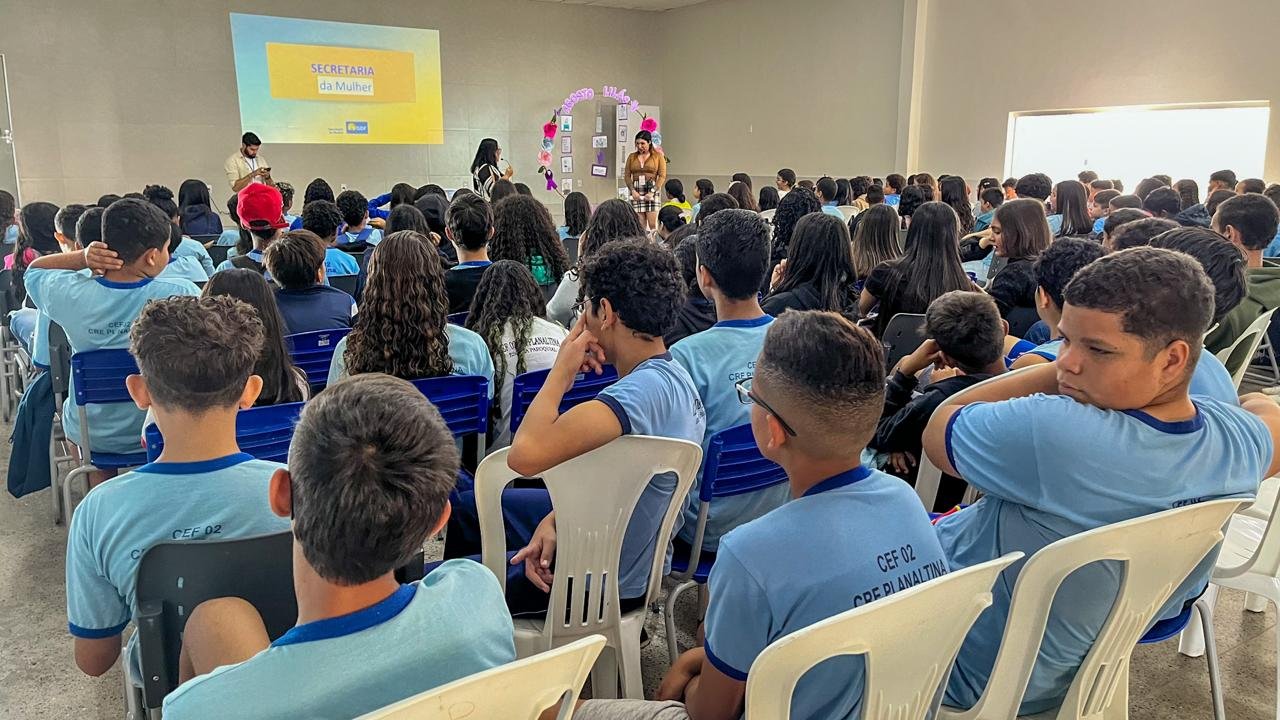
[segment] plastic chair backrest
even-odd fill
[[[306,374],[308,382],[314,390],[322,389],[326,385],[333,354],[339,342],[351,331],[347,328],[342,328],[289,335],[285,338],[293,363]]]
[[[580,237],[568,237],[561,241],[564,248],[570,264],[577,264],[578,258]]]
[[[557,538],[555,574],[543,631],[551,645],[620,626],[619,591],[619,565],[624,534],[640,496],[655,474],[673,472],[679,477],[658,531],[646,597],[646,606],[656,600],[662,579],[666,552],[674,525],[695,477],[703,453],[699,445],[688,441],[629,434],[541,473],[556,514]],[[475,472],[475,498],[479,518],[483,561],[504,587],[508,562],[501,498],[503,490],[520,475],[507,466],[508,447],[487,456]]]
[[[190,615],[202,601],[222,597],[240,597],[251,603],[261,614],[270,638],[276,639],[294,625],[298,615],[292,577],[292,535],[290,531],[235,540],[166,542],[148,548],[141,556],[136,584],[138,607],[137,626],[145,703],[148,708],[159,708],[165,695],[177,686],[179,656],[182,632]]]
[[[226,261],[230,246],[213,245],[206,248],[215,267]]]
[[[886,371],[891,371],[900,359],[917,349],[924,340],[925,328],[925,316],[921,314],[898,313],[889,320],[882,335],[881,340],[885,348]]]
[[[294,430],[305,403],[299,402],[269,406],[255,407],[239,411],[236,418],[236,441],[242,452],[247,453],[258,459],[282,463],[286,462]],[[164,440],[157,426],[151,423],[145,430],[148,459],[153,462],[157,459],[164,446]]]
[[[771,210],[760,211],[760,217],[768,222],[772,222],[773,219],[776,213],[776,209],[769,209]]]
[[[779,639],[764,649],[748,670],[745,719],[787,720],[790,716],[791,701],[796,684],[809,669],[828,658],[844,655],[865,655],[865,679],[861,718],[865,720],[922,720],[940,699],[939,688],[944,684],[966,635],[983,610],[993,603],[992,588],[1000,573],[1024,554],[1018,552],[940,577],[827,619]],[[928,638],[928,642],[904,642],[904,638]]]
[[[205,234],[189,235],[189,237],[202,245],[216,241],[221,237],[221,233],[216,234]]]
[[[77,353],[71,356],[71,372],[76,406],[133,402],[125,385],[125,377],[139,372],[135,360],[127,349],[107,349]]]
[[[858,210],[856,207],[844,205],[846,206],[837,206],[836,210],[840,212],[846,222],[848,221],[858,214]]]
[[[50,321],[49,328],[50,366],[48,371],[50,375],[51,388],[56,397],[64,398],[68,395],[71,369],[70,361],[72,353],[69,341],[64,329],[57,323]]]
[[[941,471],[929,458],[927,453],[921,452],[916,477],[915,489],[927,511],[935,511],[934,507],[941,482]],[[962,401],[969,395],[989,384],[1018,373],[1025,372],[1031,368],[1020,368],[1018,369],[983,381],[957,392],[948,399],[948,403]],[[934,409],[935,414],[946,404]],[[951,509],[947,508],[942,511]]]
[[[1221,360],[1231,374],[1234,384],[1238,389],[1260,344],[1266,335],[1267,330],[1276,309],[1274,308],[1257,317],[1231,345],[1216,353],[1217,358]]]
[[[1215,574],[1236,577],[1249,573],[1257,574],[1273,578],[1280,578],[1280,522],[1276,522],[1280,514],[1280,494],[1276,494],[1256,548],[1249,559],[1237,567],[1223,568],[1220,562]],[[1233,522],[1251,522],[1255,527],[1264,521],[1254,515],[1236,518]]]
[[[414,380],[412,384],[438,409],[453,435],[457,437],[476,434],[485,435],[488,427],[488,380],[482,376],[465,376],[452,375],[440,377]]]
[[[11,302],[12,280],[13,271],[10,269],[4,269],[0,271],[0,317],[7,319],[10,312],[19,309]]]
[[[328,279],[331,287],[338,289],[354,297],[357,291],[358,281],[358,275],[353,274],[349,275],[343,275],[329,276]]]
[[[547,708],[560,703],[559,720],[568,720],[573,714],[573,707],[591,669],[607,640],[602,636],[592,635],[567,645],[460,679],[362,716],[358,720],[421,720],[429,718],[502,718],[512,720],[535,720]]]
[[[467,319],[469,315],[469,311],[462,311],[457,313],[447,314],[447,322],[456,326],[462,327],[465,326]]]
[[[577,405],[595,398],[601,390],[615,383],[619,378],[615,367],[611,365],[604,365],[601,376],[590,373],[580,373],[576,378],[574,384],[563,397],[558,411],[562,413]],[[514,378],[512,393],[511,430],[514,435],[531,404],[547,378],[550,370],[540,370],[520,374]]]
[[[1195,567],[1223,538],[1222,527],[1244,500],[1220,499],[1128,520],[1061,539],[1040,550],[1023,565],[1014,586],[1008,618],[987,688],[973,709],[946,715],[961,720],[1016,716],[1037,659],[1050,609],[1063,579],[1082,566],[1102,560],[1122,561],[1125,566],[1117,597],[1102,628],[1071,683],[1056,717],[1060,720],[1101,717],[1117,695],[1119,684],[1128,682],[1128,658],[1139,640],[1155,620],[1155,615]]]

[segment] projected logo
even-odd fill
[[[367,122],[363,121],[346,121],[345,126],[345,133],[349,135],[367,135],[369,132],[369,127]]]

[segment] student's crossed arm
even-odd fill
[[[1273,453],[1266,477],[1271,477],[1280,473],[1280,406],[1273,397],[1257,392],[1240,396],[1241,408],[1260,418],[1267,427],[1272,439]]]
[[[995,402],[1038,394],[1059,394],[1056,363],[1045,363],[999,376],[996,380],[968,392],[960,399],[954,396],[946,400],[933,414],[922,438],[924,451],[937,468],[947,475],[961,476],[948,457],[946,435],[948,426],[953,418],[965,405],[982,402]]]
[[[603,352],[596,339],[586,328],[584,316],[580,318],[561,345],[555,362],[544,384],[531,405],[514,438],[507,459],[511,469],[527,477],[533,477],[563,462],[600,447],[622,435],[622,424],[612,410],[601,401],[594,400],[580,404],[561,415],[559,407],[564,395],[572,386],[579,372],[601,373],[605,360]]]
[[[661,682],[656,699],[683,701],[691,720],[732,720],[741,716],[745,695],[746,683],[727,676],[708,661],[704,647],[696,647],[684,653],[674,662]]]
[[[111,270],[117,270],[125,266],[116,253],[103,242],[93,242],[81,252],[69,252],[49,254],[36,258],[28,267],[49,270],[67,270],[75,272],[88,268],[98,274]]]

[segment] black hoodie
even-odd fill
[[[210,235],[219,235],[224,231],[221,220],[217,213],[213,212],[207,205],[197,204],[182,208],[180,214],[180,226],[184,234],[189,236]]]

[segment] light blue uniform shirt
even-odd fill
[[[201,291],[190,281],[179,279],[148,279],[126,283],[115,282],[70,271],[29,268],[23,276],[27,291],[34,304],[65,329],[73,353],[104,349],[128,348],[130,327],[148,301],[175,296],[197,296]],[[141,434],[144,412],[131,402],[86,405],[92,436],[92,451],[111,453],[132,453],[141,451]],[[65,433],[72,442],[83,449],[78,412],[74,397],[74,378],[63,408]]]
[[[49,346],[50,318],[44,311],[38,311],[37,320],[30,347],[32,363],[43,369],[48,369],[50,365],[50,350]],[[77,272],[87,278],[92,277],[92,272],[87,269]]]
[[[264,258],[263,251],[255,248],[244,255],[260,264],[264,264]],[[222,271],[236,269],[236,266],[230,261],[235,257],[229,254],[228,259],[219,264],[215,270],[215,274]],[[264,278],[270,279],[270,275],[264,270]]]
[[[1052,215],[1048,215],[1046,219],[1054,237],[1056,238],[1061,231],[1063,219],[1063,216],[1059,214],[1054,214]]]
[[[976,232],[985,230],[990,227],[996,210],[991,210],[977,215],[974,226],[973,231]]]
[[[1106,218],[1097,218],[1093,224],[1091,233],[1093,237],[1100,237],[1104,229]]]
[[[10,245],[14,245],[18,239],[19,233],[19,226],[15,224],[6,228],[3,238],[3,244]]]
[[[668,353],[640,362],[630,373],[599,393],[596,399],[613,411],[621,426],[623,435],[646,435],[702,442],[706,425],[706,412],[689,373]],[[672,472],[653,475],[639,498],[624,536],[620,560],[620,598],[642,597],[646,591],[659,528],[677,483],[677,477]],[[668,565],[670,561],[670,547],[663,548]],[[681,520],[678,516],[675,531],[679,530]]]
[[[343,233],[344,239],[339,244],[349,244],[362,241],[371,246],[375,246],[381,242],[383,238],[381,230],[370,227],[366,227],[359,233],[353,233],[347,232]]]
[[[756,360],[773,317],[765,315],[757,319],[720,321],[705,331],[686,337],[671,347],[671,355],[689,374],[704,406],[706,414],[706,427],[701,443],[705,454],[715,433],[750,422],[750,406],[740,403],[735,385],[738,381],[753,377]],[[789,487],[783,483],[760,491],[714,499],[708,516],[703,543],[704,548],[715,551],[721,536],[733,528],[759,517],[790,499]],[[690,491],[679,536],[687,542],[693,542],[700,505],[698,494],[702,475],[700,467],[697,481]]]
[[[448,351],[454,365],[452,375],[481,375],[489,380],[489,396],[492,397],[494,392],[494,366],[486,344],[481,336],[470,330],[451,324],[447,324]],[[348,339],[345,337],[336,345],[326,384],[332,385],[347,376],[344,357]]]
[[[275,719],[298,718],[353,718],[414,695],[515,660],[512,621],[496,579],[486,568],[470,560],[450,560],[420,581],[407,584],[377,604],[349,614],[296,626],[248,661],[223,667],[184,683],[164,699],[163,714],[170,720],[241,718]]]
[[[844,217],[843,215],[837,208],[835,202],[830,202],[828,203],[824,203],[821,209],[823,213],[839,218],[843,221]]]
[[[172,253],[172,257],[192,257],[196,259],[205,272],[206,278],[215,272],[214,264],[210,255],[204,245],[197,241],[189,237],[184,236],[179,245]]]
[[[358,275],[360,270],[358,260],[350,254],[334,247],[327,247],[325,253],[324,265],[326,277]]]
[[[946,430],[946,453],[966,481],[986,494],[976,504],[940,520],[935,528],[953,570],[969,567],[1017,550],[1031,556],[1054,541],[1110,524],[1215,498],[1253,496],[1274,454],[1270,434],[1262,421],[1240,408],[1204,397],[1195,397],[1196,417],[1182,422],[1164,422],[1140,411],[1113,411],[1079,403],[1065,396],[1035,395],[1001,402],[969,404],[953,416]],[[1098,634],[1116,596],[1121,573],[1117,563],[1094,563],[1073,573],[1059,589],[1020,714],[1032,714],[1057,706]],[[947,690],[946,705],[971,708],[985,688],[1006,623],[1012,590],[1021,564],[1016,564],[995,584],[993,606],[981,615],[960,651]],[[1157,618],[1172,618],[1203,589],[1217,557],[1211,552],[1173,594]]]
[[[223,231],[215,242],[216,245],[233,247],[238,243],[240,235],[238,229],[232,228]]]
[[[1276,235],[1264,251],[1264,257],[1275,257],[1280,256],[1280,231]]]
[[[157,277],[161,279],[183,279],[195,283],[202,283],[207,282],[209,275],[202,266],[198,258],[191,256],[179,256],[175,254],[170,259],[168,264]]]
[[[88,494],[71,519],[66,554],[67,611],[70,634],[76,637],[94,639],[118,636],[133,617],[137,604],[135,587],[140,557],[151,547],[161,542],[227,540],[290,530],[290,519],[276,516],[268,505],[268,483],[273,472],[284,465],[255,459],[242,453],[205,461],[181,463],[151,463],[101,484]]]
[[[709,581],[711,599],[706,618],[706,658],[728,677],[744,682],[754,660],[768,645],[787,635],[828,618],[945,574],[948,566],[927,514],[913,490],[898,478],[861,466],[827,479],[780,508],[728,533],[723,539]],[[850,656],[827,660],[801,676],[792,699],[791,717],[801,720],[860,718],[864,681],[864,658]]]
[[[896,194],[886,194],[884,199],[885,204],[891,207],[897,208],[900,203],[900,195],[895,193]]]
[[[1212,353],[1206,350],[1202,350],[1192,375],[1188,391],[1190,395],[1206,396],[1218,401],[1235,405],[1239,404],[1238,392],[1231,376],[1223,363]],[[1060,352],[1062,340],[1058,339],[1039,346],[1028,352],[1052,362],[1056,360]]]

